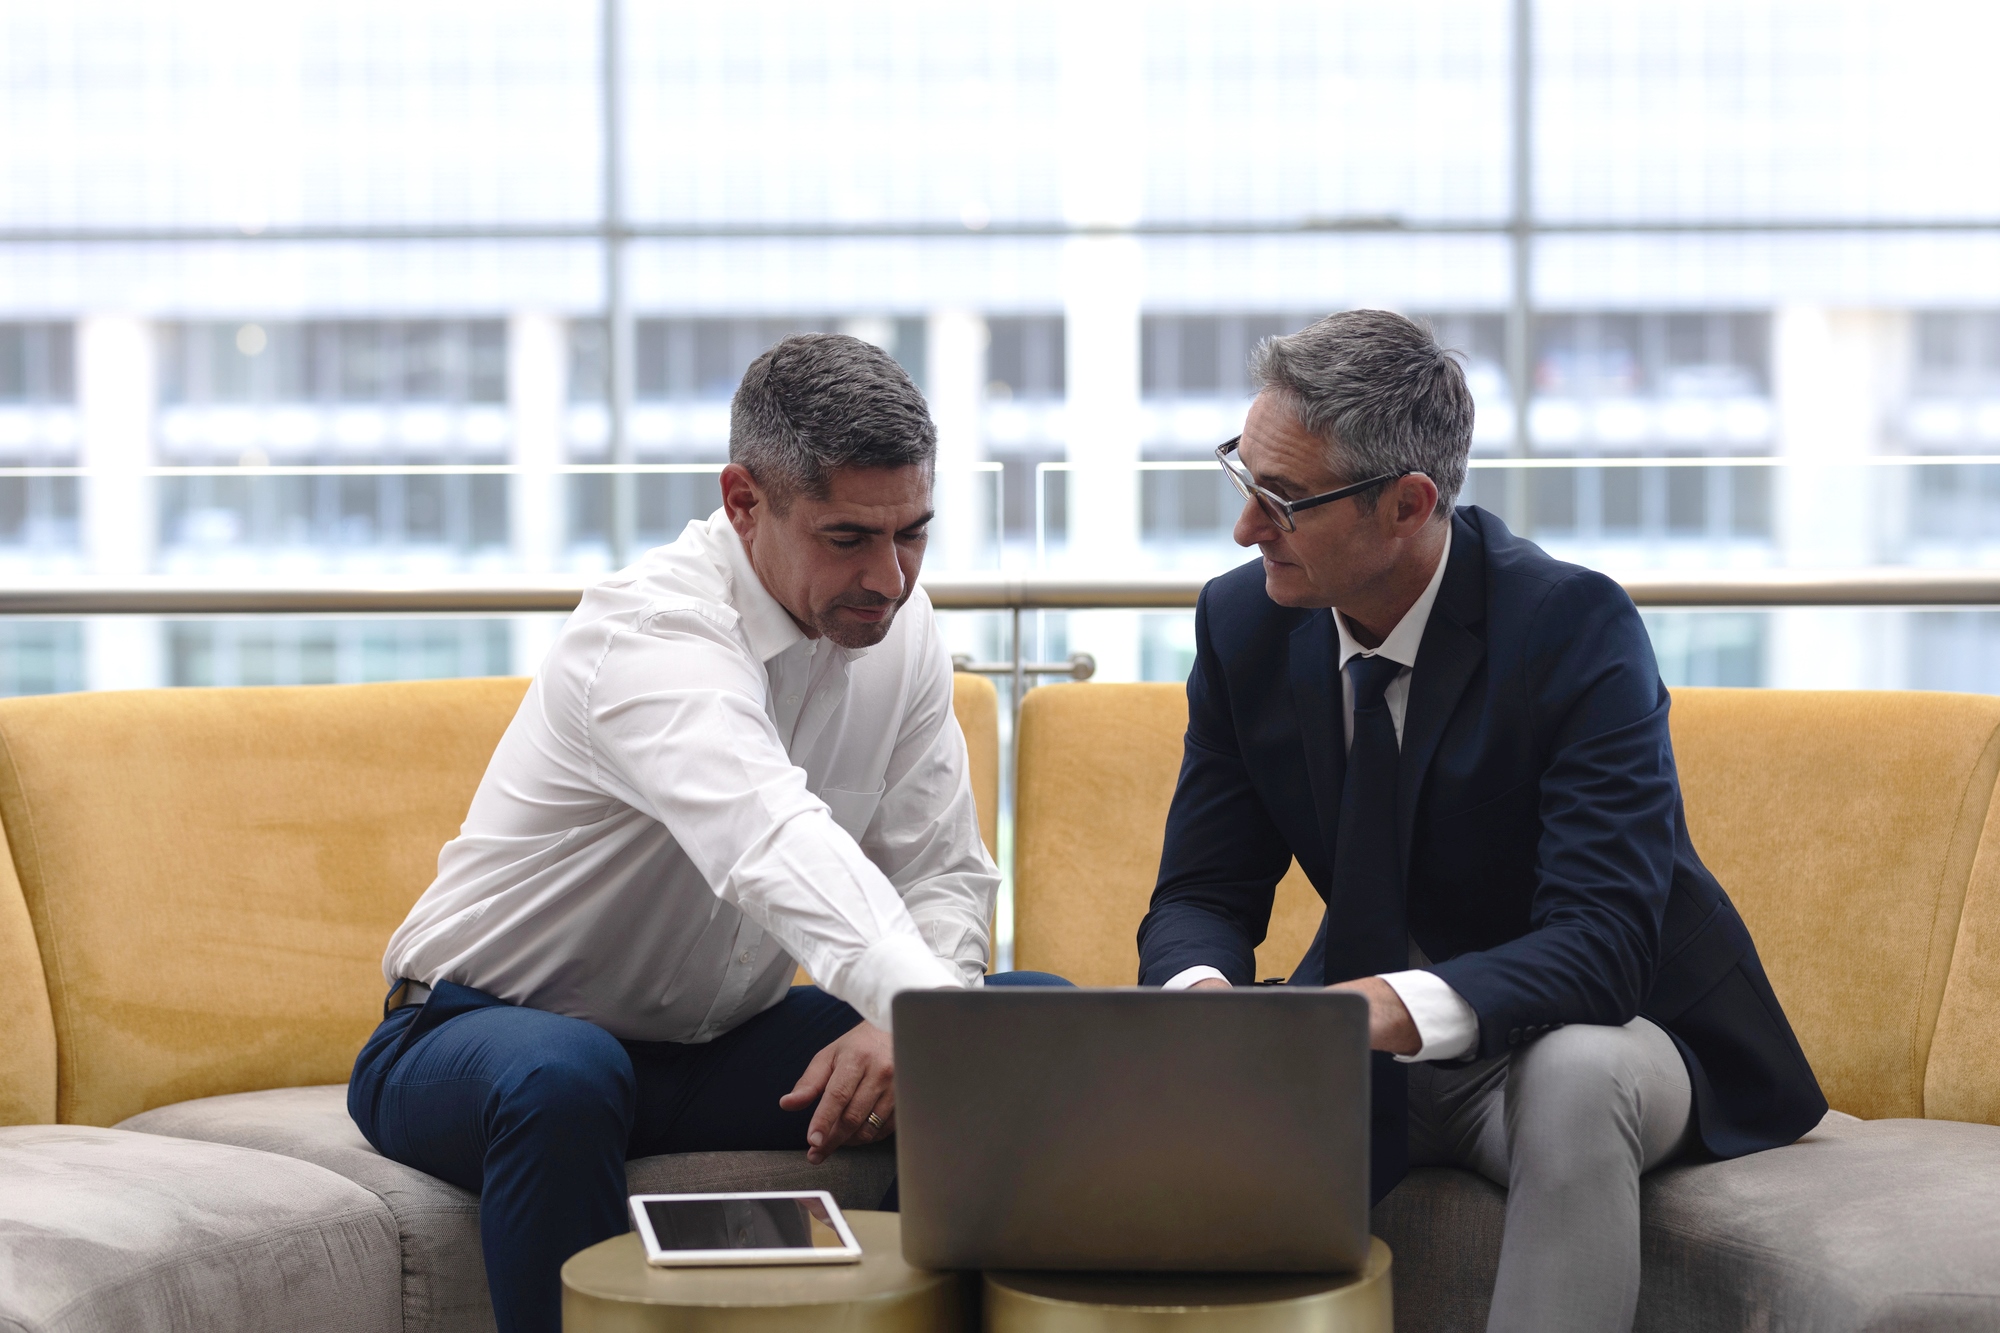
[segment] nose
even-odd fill
[[[896,542],[869,542],[870,548],[863,567],[860,581],[863,589],[893,602],[902,598],[907,586]]]
[[[1246,499],[1233,530],[1233,538],[1239,546],[1250,547],[1279,539],[1283,535],[1262,504],[1254,499]]]

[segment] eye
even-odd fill
[[[847,538],[830,538],[831,543],[838,549],[847,550],[858,549],[862,543],[862,539],[855,537]]]

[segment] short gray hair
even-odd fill
[[[1356,481],[1387,473],[1422,472],[1439,487],[1437,514],[1447,516],[1465,481],[1474,421],[1474,404],[1461,365],[1425,328],[1400,315],[1380,310],[1356,310],[1329,316],[1293,334],[1266,339],[1252,353],[1251,374],[1258,387],[1282,393],[1308,431],[1329,445],[1337,471]],[[1365,509],[1372,509],[1379,491],[1356,497]]]
[[[894,468],[917,464],[934,465],[937,437],[925,400],[906,372],[884,351],[855,337],[811,332],[787,337],[761,354],[747,368],[731,402],[730,460],[745,467],[782,507],[799,492],[825,499],[831,471],[845,467]]]

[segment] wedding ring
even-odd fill
[[[871,1111],[866,1117],[866,1123],[871,1126],[878,1132],[883,1131],[886,1127],[885,1123],[876,1114]]]

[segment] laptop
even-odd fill
[[[1359,995],[1285,986],[1218,991],[1038,988],[904,992],[893,999],[902,1247],[907,1262],[923,1268],[1316,1272],[1359,1270],[1369,1247],[1369,1075],[1367,1002]]]

